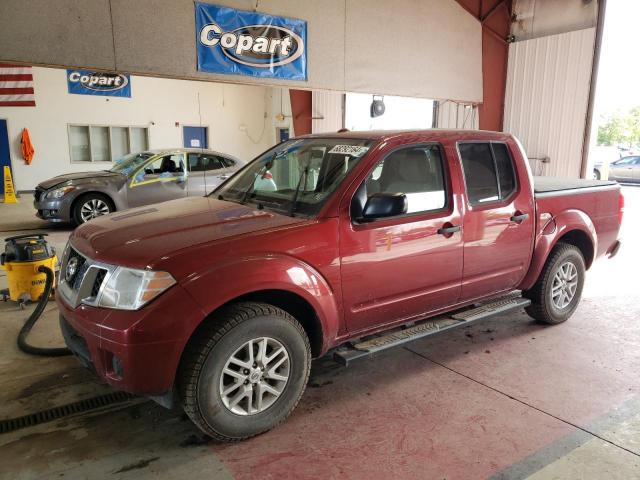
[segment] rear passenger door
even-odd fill
[[[220,177],[225,175],[226,167],[217,156],[192,152],[188,156],[189,177],[188,178],[188,196],[203,196],[209,193],[218,185],[223,181]]]
[[[458,147],[465,182],[467,207],[463,220],[463,255],[464,261],[461,300],[469,300],[515,288],[525,275],[531,258],[534,233],[534,202],[527,170],[523,161],[513,162],[513,152],[507,143],[497,142],[459,142]]]

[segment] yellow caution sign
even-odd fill
[[[4,204],[11,203],[17,203],[17,199],[16,197],[12,179],[11,175],[10,166],[4,166]]]

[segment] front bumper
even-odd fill
[[[96,373],[102,380],[116,388],[136,395],[153,396],[163,395],[172,390],[175,376],[183,349],[193,330],[203,317],[202,311],[197,307],[191,298],[180,286],[176,285],[148,305],[137,311],[126,311],[94,307],[82,304],[74,309],[57,295],[56,300],[59,308],[61,329],[67,345],[82,364]]]
[[[39,200],[34,200],[34,207],[36,210],[36,216],[41,219],[56,222],[66,222],[71,221],[71,200],[64,197],[57,199],[44,199],[44,193]]]

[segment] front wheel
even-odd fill
[[[600,180],[601,178],[601,174],[599,170],[598,169],[594,169],[593,171],[593,175],[592,175],[594,180]]]
[[[75,204],[73,214],[73,219],[76,225],[79,225],[87,222],[97,217],[108,214],[114,211],[111,201],[104,195],[96,193],[90,193],[81,197]]]
[[[193,422],[204,432],[217,440],[232,441],[244,439],[267,431],[284,421],[297,405],[305,389],[309,374],[311,361],[311,352],[307,335],[299,323],[285,311],[268,304],[253,302],[243,302],[225,308],[209,323],[203,325],[189,344],[185,352],[178,377],[178,389],[184,410]]]
[[[573,245],[562,243],[558,243],[554,248],[548,258],[536,283],[531,290],[524,292],[524,296],[531,300],[532,304],[526,308],[527,313],[536,320],[549,324],[558,324],[564,322],[573,314],[579,303],[581,297],[585,276],[585,263],[581,251]]]

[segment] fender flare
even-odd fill
[[[186,279],[184,286],[205,314],[199,323],[190,326],[189,338],[200,324],[222,306],[244,296],[270,290],[282,291],[296,295],[306,301],[315,313],[322,338],[322,353],[326,352],[338,334],[340,323],[339,307],[340,303],[330,284],[321,273],[310,265],[296,258],[280,254],[254,256],[246,256],[216,264],[204,271],[199,272]]]
[[[533,287],[539,276],[550,253],[560,239],[571,232],[578,231],[586,235],[593,249],[594,255],[597,250],[597,233],[594,225],[590,217],[584,211],[573,209],[564,211],[550,220],[538,234],[529,270],[518,287],[521,290],[527,290]],[[588,269],[591,264],[593,259],[586,259]]]

